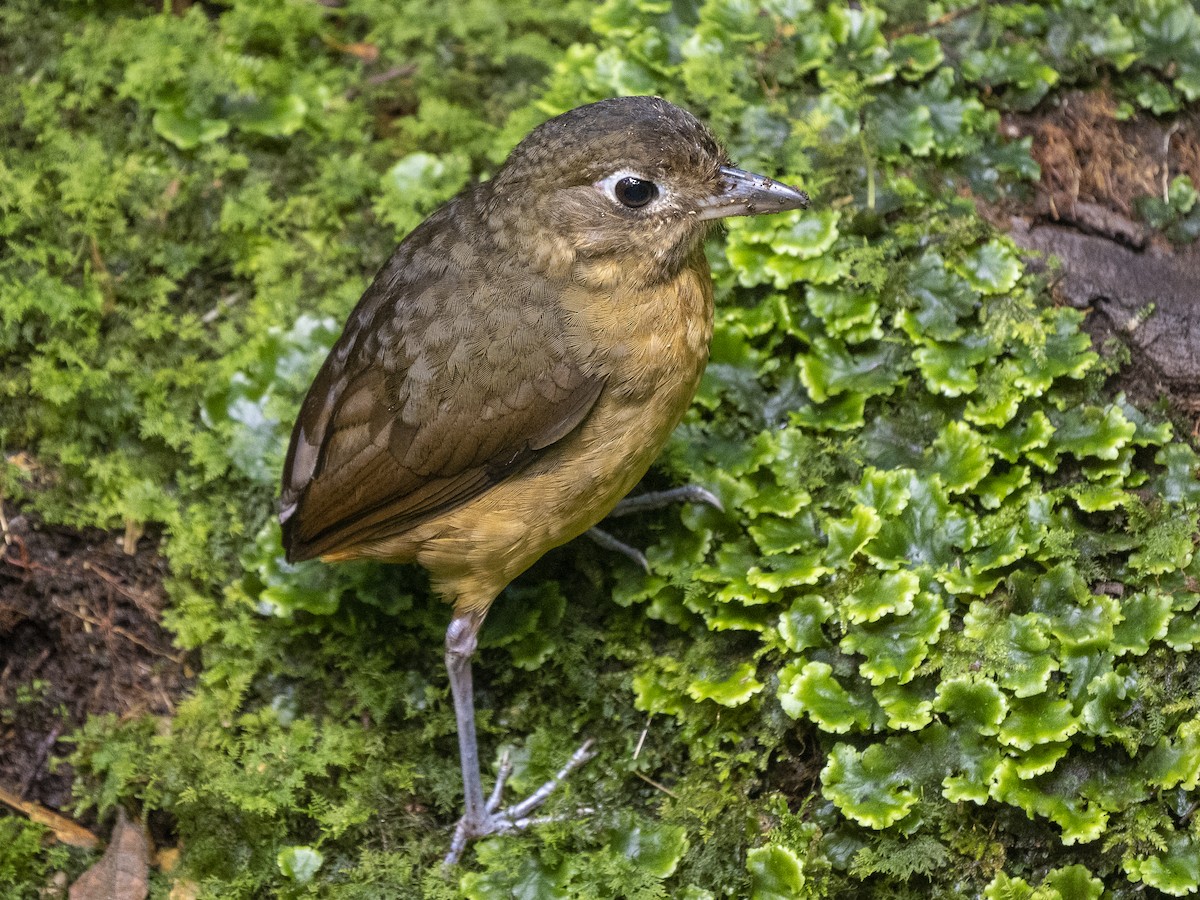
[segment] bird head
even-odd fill
[[[530,133],[513,151],[487,187],[486,218],[493,234],[508,236],[537,249],[537,255],[548,258],[544,267],[590,259],[619,258],[632,270],[640,261],[645,271],[663,279],[672,277],[689,258],[713,221],[729,216],[776,212],[808,207],[807,194],[770,179],[734,168],[710,131],[694,115],[658,97],[620,97],[582,106],[551,119]]]

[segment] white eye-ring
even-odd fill
[[[647,206],[661,195],[660,187],[654,182],[631,170],[620,170],[599,181],[596,186],[604,191],[608,196],[626,208],[635,209]]]

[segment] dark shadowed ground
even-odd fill
[[[155,540],[143,537],[134,556],[123,553],[118,535],[98,530],[77,531],[41,525],[36,519],[7,507],[7,541],[0,564],[0,786],[21,799],[64,811],[71,807],[71,767],[53,760],[70,752],[72,746],[62,739],[91,715],[110,713],[120,716],[169,715],[189,682],[189,671],[159,621],[166,598],[163,583],[167,566],[154,550]]]

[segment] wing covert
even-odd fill
[[[584,372],[571,358],[548,286],[528,276],[477,278],[461,245],[437,258],[458,260],[459,266],[427,265],[408,246],[415,233],[399,249],[362,298],[313,383],[298,415],[284,469],[280,516],[288,558],[296,560],[345,550],[362,541],[398,534],[481,493],[523,467],[539,453],[569,433],[587,416],[603,388],[604,378]]]

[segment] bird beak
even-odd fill
[[[771,213],[808,208],[809,198],[806,193],[764,176],[752,173],[730,166],[721,166],[720,171],[722,183],[720,192],[705,199],[697,205],[696,219],[708,220],[734,216]]]

